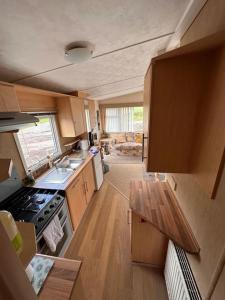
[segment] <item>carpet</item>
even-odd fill
[[[155,173],[146,173],[144,170],[144,165],[142,164],[109,164],[109,172],[104,176],[105,180],[106,180],[114,186],[122,195],[128,199],[129,199],[130,189],[130,181],[133,180],[149,180],[154,181],[156,180]],[[162,180],[165,178],[163,174],[160,174],[160,180]]]

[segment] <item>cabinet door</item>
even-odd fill
[[[93,100],[89,100],[88,103],[89,111],[90,115],[90,119],[91,129],[95,128],[96,124],[96,120],[95,105],[95,101]]]
[[[63,97],[57,99],[57,109],[58,115],[57,113],[58,119],[61,135],[63,137],[76,137],[75,126],[72,115],[70,99],[65,97]]]
[[[66,191],[67,199],[71,217],[74,229],[76,229],[85,211],[87,204],[86,206],[85,190],[83,178],[82,174],[81,172],[78,176]]]
[[[144,102],[143,106],[144,116],[143,141],[143,147],[142,158],[145,164],[146,170],[148,170],[149,158],[149,140],[150,120],[150,110],[151,94],[152,74],[152,66],[150,66],[146,75],[144,85]]]
[[[70,99],[73,122],[74,122],[76,136],[83,134],[86,130],[85,121],[84,102],[83,99],[81,99],[77,97],[71,97]]]
[[[131,249],[132,261],[146,263],[163,268],[165,261],[168,243],[168,238],[159,231],[153,226],[149,223],[145,221],[138,215],[132,211],[131,230]]]
[[[95,181],[94,176],[93,165],[92,160],[91,160],[84,169],[83,172],[83,176],[85,185],[86,195],[86,200],[88,204],[91,199],[95,189]]]
[[[20,109],[18,101],[16,94],[15,89],[13,86],[5,84],[0,84],[0,111],[3,112],[16,112],[20,111]]]

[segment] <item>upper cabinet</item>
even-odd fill
[[[147,171],[156,172],[187,173],[191,173],[210,197],[214,199],[224,164],[225,134],[224,135],[225,121],[225,87],[224,83],[225,79],[225,34],[223,32],[166,53],[153,59],[147,73],[145,78],[144,97],[144,107],[146,111],[144,117],[145,128],[144,151],[145,162]]]
[[[91,129],[94,129],[96,126],[96,116],[95,105],[95,101],[93,100],[88,100],[88,105],[90,117],[90,121]]]
[[[0,112],[16,112],[20,111],[20,109],[14,86],[6,83],[0,83]]]
[[[75,137],[84,133],[87,131],[86,126],[85,118],[84,103],[83,99],[76,97],[73,96],[69,97],[57,98],[57,107],[59,124],[62,137]]]

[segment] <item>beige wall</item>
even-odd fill
[[[177,191],[175,192],[181,206],[190,224],[199,243],[201,249],[199,257],[192,255],[188,255],[189,260],[203,298],[205,300],[210,287],[213,276],[222,254],[225,243],[225,170],[224,170],[215,200],[212,200],[208,198],[195,181],[191,174],[172,174],[177,182]],[[209,0],[183,37],[181,43],[183,45],[208,35],[225,29],[225,0]],[[221,300],[225,299],[225,295],[218,294],[220,289],[216,288],[217,297],[214,293],[213,299]],[[224,279],[224,272],[223,272],[222,275]]]
[[[112,98],[104,100],[98,101],[100,105],[101,104],[109,104],[126,103],[132,103],[143,102],[143,92],[138,92],[130,94],[129,94]]]

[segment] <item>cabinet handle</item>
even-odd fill
[[[130,219],[130,210],[127,210],[127,224],[130,225],[131,224]]]
[[[85,182],[83,185],[83,191],[85,195],[86,193]]]
[[[88,186],[86,181],[85,184],[86,190],[88,193]]]
[[[145,137],[143,133],[142,140],[142,162],[144,162],[144,159],[148,157],[145,157],[144,155],[144,140],[149,138],[147,137]]]

